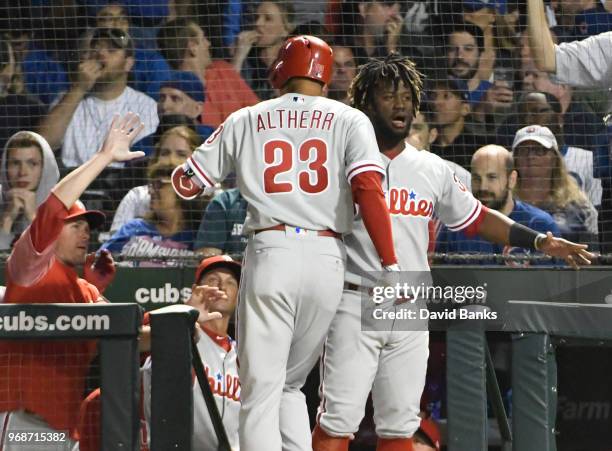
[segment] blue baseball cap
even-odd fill
[[[463,5],[466,10],[471,11],[476,11],[484,8],[488,8],[492,9],[496,11],[500,14],[507,14],[507,0],[463,0]]]
[[[182,91],[194,100],[200,102],[205,102],[205,88],[201,80],[194,73],[185,71],[172,71],[167,79],[160,84],[160,89],[166,87],[173,88]]]

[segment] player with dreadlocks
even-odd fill
[[[357,216],[351,234],[345,236],[347,260],[343,297],[329,330],[321,360],[320,404],[313,439],[313,451],[347,451],[351,436],[357,431],[363,417],[368,394],[372,392],[375,425],[378,438],[377,451],[409,451],[423,449],[412,443],[412,436],[419,427],[420,399],[424,387],[428,355],[428,334],[426,321],[419,321],[420,312],[427,310],[424,297],[376,299],[377,285],[382,269],[371,241],[361,220]],[[361,67],[349,90],[350,105],[363,111],[373,123],[380,152],[386,168],[386,178],[383,183],[391,216],[395,248],[401,272],[401,284],[416,287],[431,285],[427,254],[429,235],[428,224],[434,214],[451,230],[460,230],[469,235],[478,234],[484,238],[498,243],[539,250],[575,263],[588,263],[591,256],[583,246],[536,232],[481,204],[458,179],[446,163],[434,154],[416,149],[406,142],[412,120],[418,108],[422,84],[421,75],[408,58],[393,54],[382,60],[372,60]],[[439,443],[431,443],[433,449],[439,449]],[[409,318],[408,314],[416,314],[416,319]]]
[[[422,74],[418,72],[414,63],[410,60],[395,53],[391,53],[383,60],[378,59],[372,60],[360,68],[349,89],[349,98],[351,105],[355,108],[365,111],[370,103],[370,99],[375,95],[375,91],[378,85],[383,85],[395,92],[397,91],[401,82],[410,92],[413,102],[412,114],[415,115],[419,108],[420,102],[421,91],[423,87]]]

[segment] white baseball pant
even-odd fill
[[[241,406],[239,426],[240,451],[308,451],[312,449],[310,428],[305,397],[300,390],[322,351],[323,342],[342,296],[346,255],[343,242],[336,238],[319,236],[314,232],[287,227],[282,231],[263,231],[251,236],[246,249],[238,309],[237,345],[241,388]]]
[[[384,331],[362,331],[361,322],[362,293],[350,290],[344,290],[341,303],[332,322],[321,359],[321,384],[320,389],[321,401],[317,418],[318,424],[328,435],[338,437],[351,437],[358,429],[364,415],[368,394],[372,392],[376,432],[379,438],[407,438],[412,436],[419,426],[420,399],[424,388],[427,365],[429,334],[426,330],[414,331],[398,330],[391,327]]]

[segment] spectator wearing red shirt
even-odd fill
[[[260,100],[229,62],[221,60],[212,60],[210,53],[210,42],[205,36],[201,27],[193,20],[181,18],[169,22],[160,29],[158,36],[158,45],[162,54],[174,70],[193,72],[201,79],[205,86],[206,94],[201,121],[205,125],[217,128],[231,113],[239,109],[256,104]]]

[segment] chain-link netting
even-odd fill
[[[407,141],[416,148],[442,156],[482,203],[537,230],[590,244],[591,249],[606,255],[611,249],[612,182],[609,169],[607,86],[593,82],[588,89],[578,80],[595,76],[595,65],[583,64],[571,77],[541,70],[548,68],[532,45],[545,42],[546,22],[530,46],[526,3],[512,0],[344,1],[239,1],[127,0],[119,3],[102,0],[16,0],[0,5],[2,39],[0,46],[0,145],[3,149],[0,247],[8,252],[59,176],[84,163],[100,148],[114,113],[137,112],[145,126],[132,150],[143,150],[147,157],[107,168],[81,197],[87,206],[106,212],[106,221],[96,239],[96,247],[104,246],[124,260],[199,257],[198,252],[241,254],[247,241],[241,232],[247,205],[230,176],[212,196],[195,202],[180,202],[168,182],[171,169],[186,159],[232,112],[278,95],[268,81],[268,71],[284,38],[309,33],[323,38],[333,46],[335,66],[326,96],[348,103],[347,90],[360,64],[395,51],[411,58],[425,77],[421,109],[412,123]],[[432,262],[475,263],[547,264],[551,262],[519,249],[490,244],[477,236],[451,231],[433,217],[430,229],[430,251],[436,254]],[[562,1],[546,3],[542,19],[547,20],[554,43],[579,40],[612,29],[610,3]],[[475,151],[490,144],[506,148],[484,155]]]

